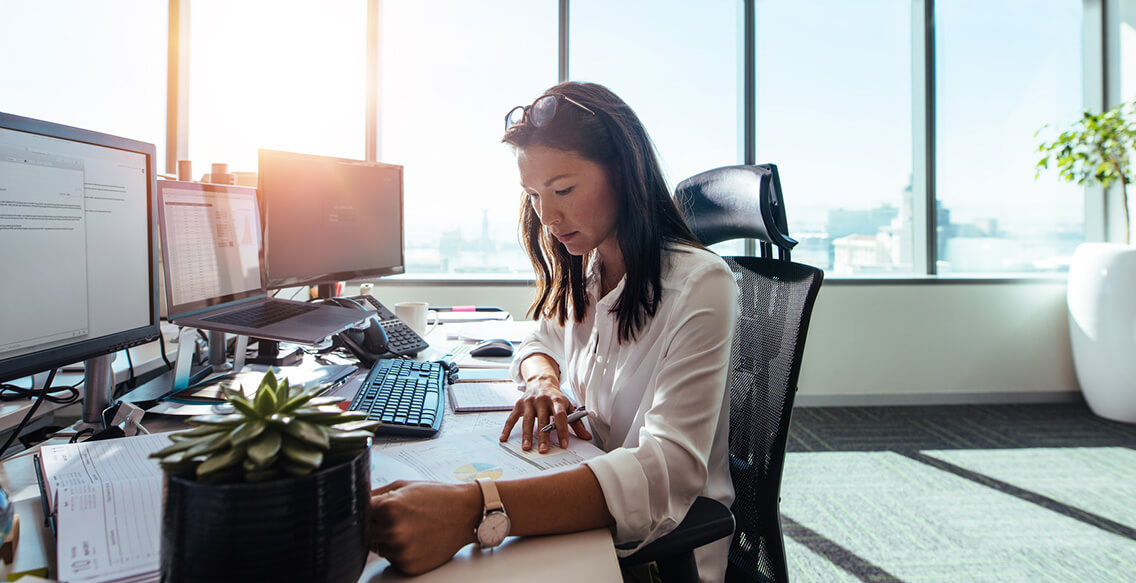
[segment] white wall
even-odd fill
[[[822,287],[812,319],[799,386],[799,405],[854,404],[914,404],[1065,401],[1079,398],[1070,352],[1064,300],[1064,281],[979,282],[975,283],[935,282],[870,283],[830,281]],[[450,282],[431,285],[386,280],[377,282],[373,293],[385,303],[422,299],[434,305],[471,304],[499,305],[522,319],[534,292],[531,285],[457,284]]]

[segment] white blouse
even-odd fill
[[[729,401],[726,386],[730,349],[737,312],[737,287],[732,272],[721,258],[708,251],[685,246],[668,250],[664,257],[661,300],[655,315],[630,343],[618,343],[618,322],[611,310],[625,286],[625,279],[598,302],[600,280],[597,263],[590,266],[586,285],[590,306],[582,322],[575,323],[570,315],[563,328],[554,319],[541,321],[538,329],[521,345],[513,362],[512,376],[519,379],[519,363],[534,352],[553,357],[561,369],[561,383],[571,389],[589,411],[588,423],[597,445],[608,453],[586,462],[597,477],[609,511],[616,521],[614,540],[617,545],[637,543],[634,548],[618,551],[622,557],[675,528],[697,496],[707,496],[729,506],[734,498],[727,451]],[[717,581],[724,577],[729,537],[695,552],[702,580]]]

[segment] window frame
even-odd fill
[[[1028,282],[1041,280],[1064,279],[1064,274],[1050,275],[1027,273],[989,277],[940,275],[936,273],[935,109],[934,0],[911,0],[912,99],[913,221],[914,241],[912,276],[835,276],[831,280],[855,284],[892,283]],[[1120,102],[1119,28],[1116,20],[1121,19],[1121,0],[1083,0],[1082,83],[1085,108],[1102,111],[1109,103]],[[176,174],[177,159],[188,159],[188,58],[191,39],[189,16],[192,0],[169,0],[169,47],[167,103],[166,173]],[[736,0],[744,38],[739,49],[742,63],[740,105],[743,109],[742,158],[746,164],[756,164],[756,0]],[[367,56],[365,152],[367,161],[378,161],[382,147],[380,139],[381,20],[383,0],[367,0],[366,35]],[[1089,243],[1115,239],[1108,224],[1110,194],[1097,187],[1084,188],[1084,240]],[[391,277],[407,284],[461,285],[476,284],[505,285],[531,285],[532,278],[501,277],[495,274],[410,274]],[[569,30],[571,0],[558,0],[558,80],[570,79]],[[745,240],[745,254],[756,254],[755,240]]]

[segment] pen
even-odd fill
[[[583,406],[579,406],[571,413],[567,417],[567,423],[571,423],[579,420],[587,416],[588,413]],[[555,427],[555,422],[548,424],[540,429],[541,432],[546,433],[551,432]]]
[[[465,312],[497,312],[506,311],[502,308],[498,307],[483,307],[468,305],[463,306],[444,306],[431,308],[438,311]]]

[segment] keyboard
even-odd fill
[[[426,437],[434,436],[440,428],[445,407],[444,394],[445,371],[438,362],[422,362],[398,359],[378,359],[363,382],[351,404],[349,409],[366,412],[369,419],[381,422],[374,435]]]
[[[268,301],[250,307],[205,318],[205,321],[250,327],[262,327],[317,309],[317,306],[296,302]]]
[[[389,320],[382,321],[381,324],[388,336],[388,350],[394,354],[403,355],[413,355],[429,347],[429,344],[408,325],[396,318]]]

